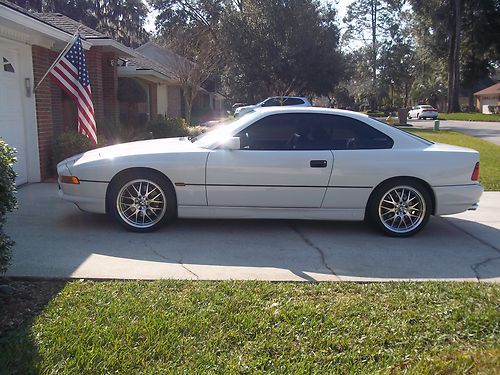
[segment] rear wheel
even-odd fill
[[[407,237],[415,234],[423,228],[427,223],[432,209],[430,196],[427,190],[421,183],[411,180],[396,180],[382,184],[374,193],[370,201],[369,210],[369,214],[371,219],[381,231],[388,235],[396,237]]]
[[[174,191],[169,182],[166,178],[158,174],[148,171],[142,172],[135,172],[121,178],[113,183],[108,205],[111,213],[118,222],[128,230],[138,232],[148,232],[156,229],[164,223],[172,219],[175,215],[176,200]]]

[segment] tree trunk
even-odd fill
[[[189,125],[191,125],[191,115],[193,102],[193,98],[189,95],[190,96],[186,95],[184,99],[185,99],[185,115],[186,123]]]
[[[371,0],[371,17],[372,39],[372,96],[375,96],[376,94],[377,66],[377,35],[377,0]],[[370,108],[372,111],[376,111],[375,104],[376,101],[372,99],[370,102]]]
[[[450,0],[451,4],[451,16],[449,28],[449,47],[448,70],[448,94],[447,113],[460,112],[459,99],[460,82],[459,71],[460,31],[461,33],[461,0]]]

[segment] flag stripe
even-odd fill
[[[50,73],[56,82],[73,100],[77,106],[77,115],[78,131],[88,137],[92,143],[97,144],[97,133],[94,110],[92,100],[90,81],[85,60],[85,55],[79,34],[66,53],[57,62],[51,70]]]
[[[79,87],[79,83],[75,84],[75,82],[71,80],[71,78],[67,77],[67,71],[60,71],[59,67],[55,67],[53,72],[57,73],[57,78],[60,82],[64,82],[64,88],[67,93],[76,101],[78,105],[82,105],[82,109],[86,108],[86,115],[89,121],[94,122],[94,113],[92,103],[85,100],[78,92],[84,92],[88,98],[88,94],[85,89]]]

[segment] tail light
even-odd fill
[[[481,163],[477,162],[474,168],[471,178],[472,181],[477,181],[479,177],[479,170],[480,164]]]

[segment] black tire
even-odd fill
[[[108,196],[108,206],[110,215],[121,225],[127,230],[135,232],[151,232],[175,218],[177,210],[177,205],[175,191],[170,181],[164,176],[149,170],[138,170],[124,175],[113,181],[110,187],[110,192]],[[128,214],[132,215],[130,219],[127,219]]]
[[[420,115],[418,113],[416,117],[417,119],[421,119]]]
[[[370,198],[367,209],[367,215],[370,221],[381,231],[388,236],[397,237],[408,237],[414,235],[424,228],[428,221],[432,210],[432,201],[429,193],[426,187],[421,183],[412,179],[404,178],[387,181],[377,187]],[[398,202],[392,205],[391,199]],[[411,199],[410,203],[407,202]]]

